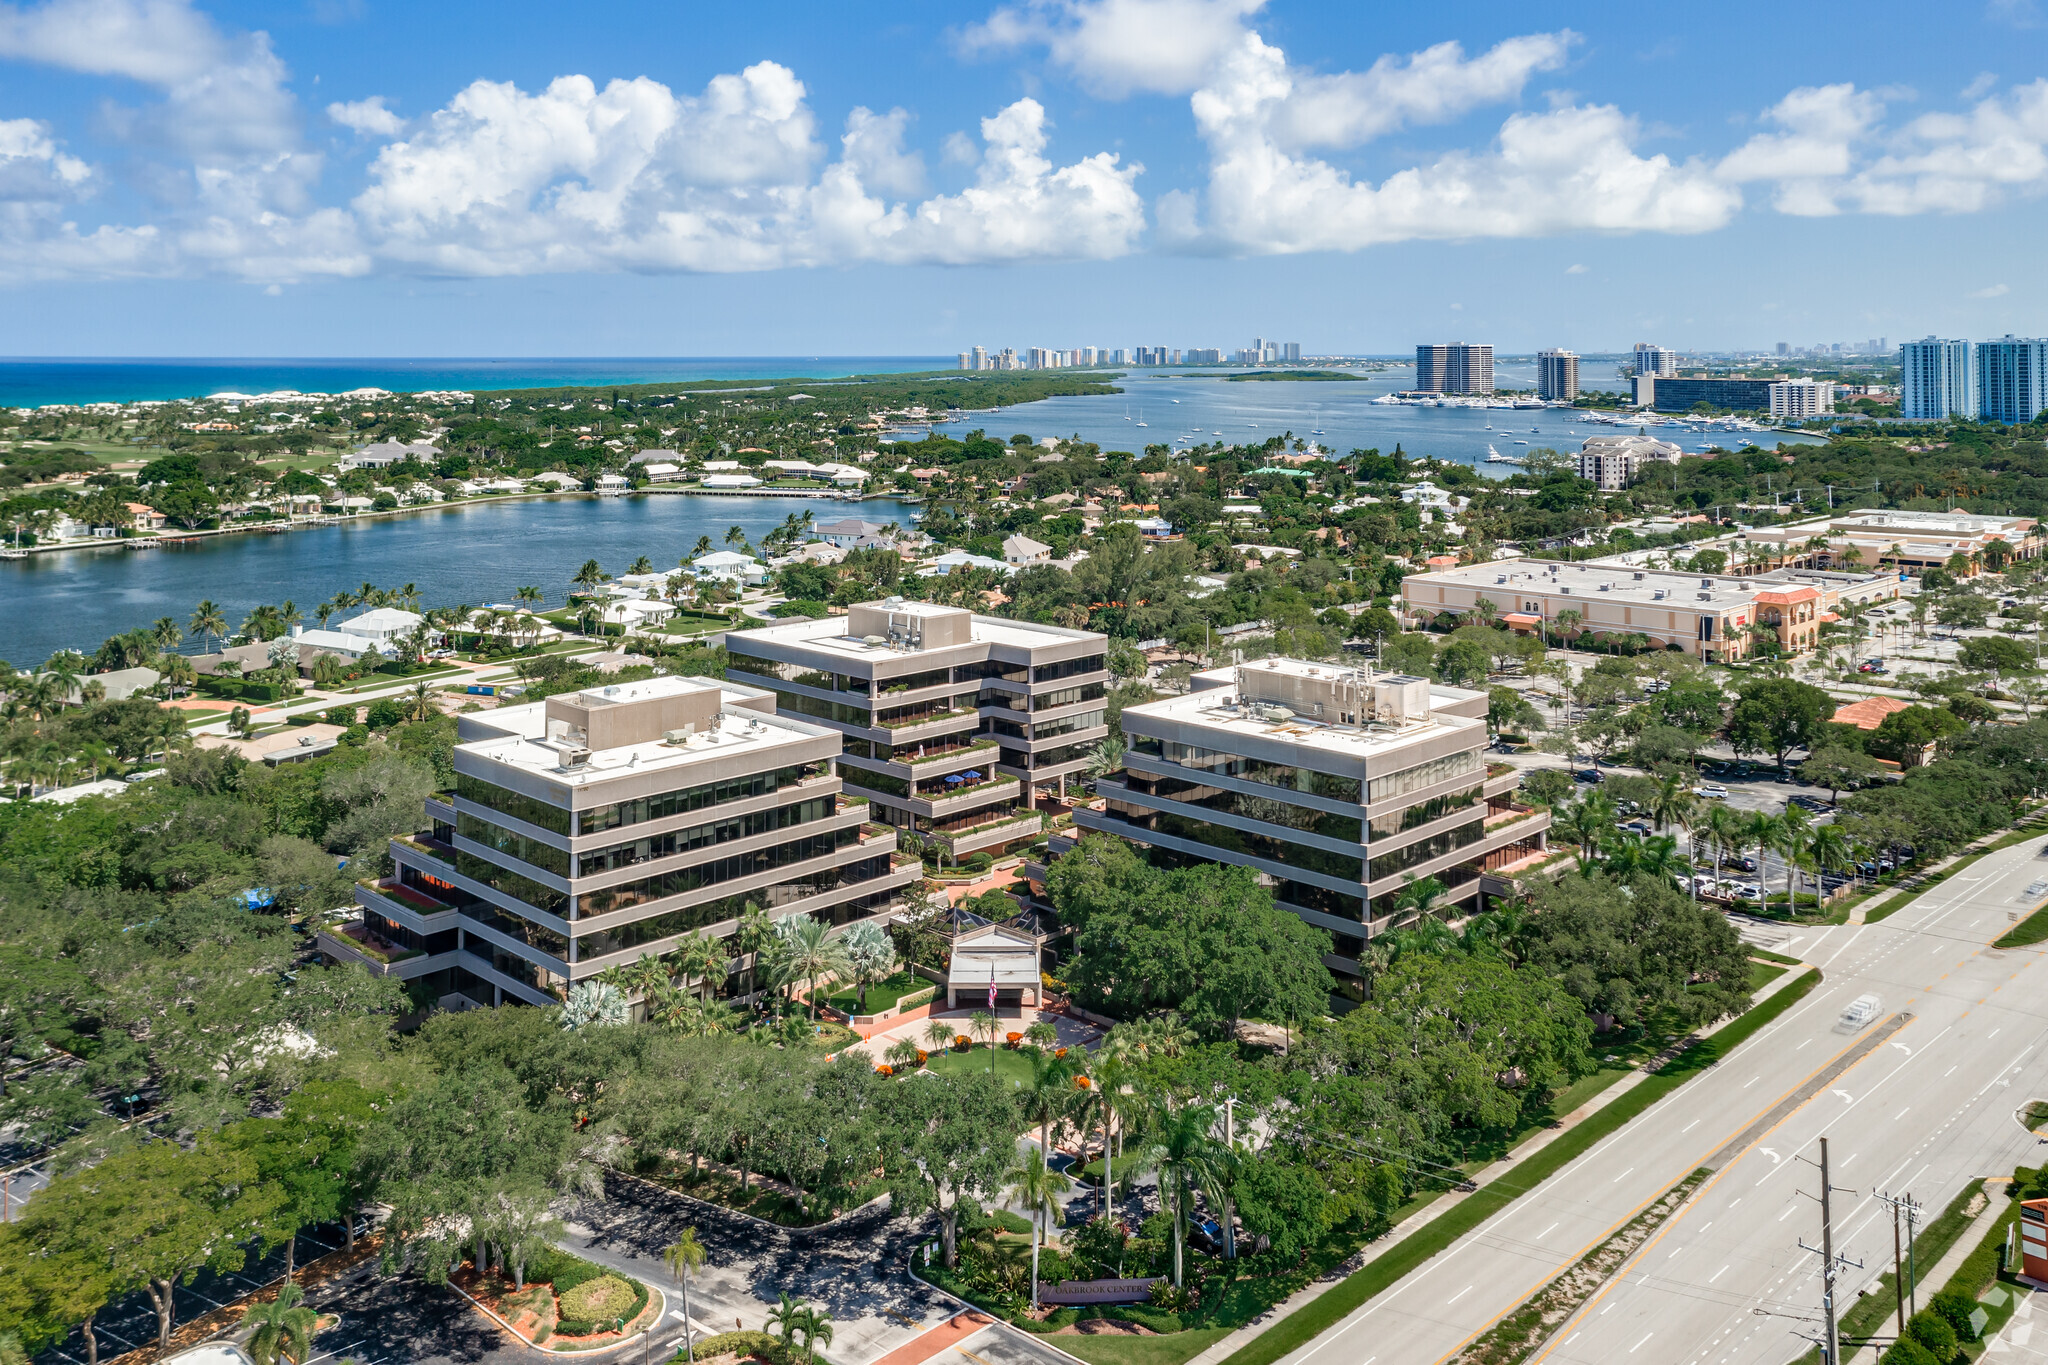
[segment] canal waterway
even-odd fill
[[[106,637],[171,616],[184,628],[198,600],[218,602],[232,630],[255,605],[291,600],[309,619],[320,602],[367,582],[392,590],[411,582],[429,605],[509,603],[520,586],[540,586],[552,607],[563,605],[572,575],[592,557],[615,576],[644,554],[658,569],[673,568],[706,535],[721,549],[729,527],[740,526],[754,542],[793,513],[823,522],[849,516],[908,525],[911,507],[896,501],[669,495],[597,498],[585,495],[464,504],[353,523],[327,524],[276,534],[226,535],[147,550],[83,549],[46,553],[0,564],[0,658],[20,668],[38,664],[62,648],[92,651]]]

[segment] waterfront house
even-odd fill
[[[679,482],[686,477],[685,471],[677,464],[656,462],[642,465],[641,467],[649,483],[656,484]]]
[[[835,547],[852,548],[864,537],[881,536],[892,529],[888,524],[850,517],[817,524],[813,529],[816,534]]]
[[[154,532],[163,528],[167,520],[166,515],[144,504],[129,502],[124,505],[135,530],[141,531]]]
[[[347,662],[355,662],[374,644],[367,637],[321,628],[294,626],[290,638],[300,646],[299,658],[302,672],[309,668],[314,657],[319,653],[331,654]],[[199,660],[194,660],[194,667],[198,667]]]
[[[646,598],[623,598],[606,603],[601,609],[600,618],[604,624],[638,628],[660,624],[674,617],[675,609],[670,603]]]
[[[762,480],[755,476],[745,474],[722,473],[706,475],[701,482],[704,489],[749,489],[761,486]]]
[[[409,634],[425,620],[420,614],[398,608],[382,607],[335,624],[334,631],[382,644]]]
[[[766,567],[752,556],[730,551],[716,551],[691,561],[690,567],[700,578],[722,580],[731,583],[759,586],[767,581]]]
[[[594,482],[596,491],[602,494],[616,494],[623,493],[630,487],[627,478],[617,474],[607,473],[598,476]]]
[[[394,441],[384,441],[361,447],[343,457],[336,466],[345,472],[360,468],[385,468],[411,458],[430,464],[440,458],[441,452],[430,442],[405,443]]]
[[[330,509],[338,515],[356,515],[370,510],[374,504],[371,498],[345,495],[332,498],[323,503],[323,508]]]
[[[582,480],[576,476],[560,471],[548,471],[535,476],[528,482],[543,485],[559,490],[580,490],[583,485]]]
[[[1161,517],[1140,518],[1134,523],[1143,538],[1152,541],[1173,541],[1181,539],[1175,531],[1171,522]]]
[[[85,681],[99,685],[107,702],[123,700],[155,688],[161,680],[160,672],[146,667],[135,667],[93,674]],[[78,704],[81,699],[81,689],[74,687],[66,698],[68,704]]]
[[[650,448],[639,451],[629,458],[629,463],[643,465],[665,464],[678,465],[684,463],[685,457],[675,449],[661,448]]]

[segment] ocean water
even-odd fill
[[[402,392],[789,378],[831,378],[854,374],[912,372],[953,367],[956,356],[788,356],[766,357],[428,359],[76,358],[0,358],[0,407],[194,398],[221,392],[259,393],[268,391],[339,392],[367,386]]]
[[[740,526],[754,542],[789,516],[810,511],[820,523],[847,516],[908,525],[910,508],[895,501],[663,495],[617,498],[571,496],[458,505],[360,522],[324,525],[284,533],[223,536],[149,550],[75,549],[0,563],[0,658],[19,667],[38,664],[60,649],[94,650],[105,637],[173,616],[182,630],[200,599],[218,602],[231,629],[257,604],[292,600],[311,624],[319,603],[367,581],[392,590],[412,582],[428,605],[506,603],[525,584],[543,588],[550,608],[564,604],[570,577],[591,557],[614,576],[643,554],[659,569],[673,568],[706,535],[721,549],[730,527]]]

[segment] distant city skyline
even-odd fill
[[[644,0],[595,4],[572,25],[533,0],[403,7],[348,0],[280,7],[247,0],[25,0],[0,6],[0,355],[943,355],[996,336],[1063,348],[1134,324],[1149,338],[1299,338],[1306,353],[1400,354],[1420,336],[1488,336],[1501,354],[1610,353],[1649,337],[1683,352],[1798,350],[1816,339],[2024,334],[2048,301],[2031,205],[2048,186],[2048,84],[2029,4],[1954,11],[1935,24],[1898,4],[1838,15],[1753,3],[1570,16],[1583,31],[1507,3],[1366,13],[1299,0],[909,0],[882,13],[813,4],[685,13]]]

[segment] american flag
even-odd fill
[[[995,1009],[997,1001],[997,991],[995,975],[995,964],[991,960],[991,975],[988,992],[988,1007],[992,1013]]]

